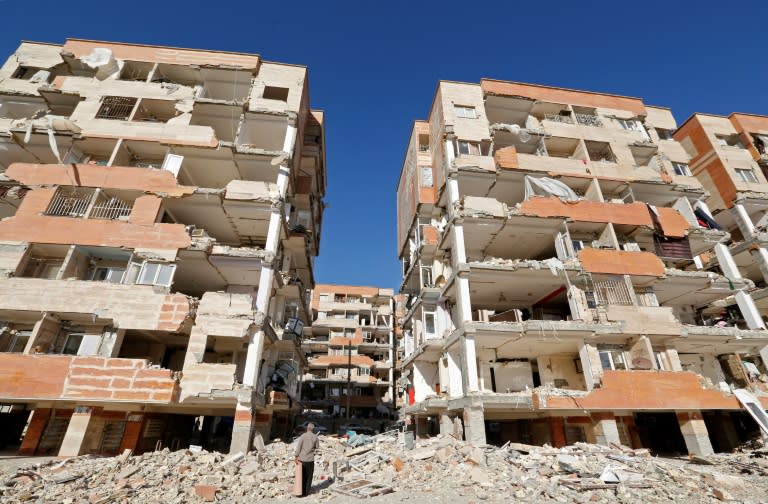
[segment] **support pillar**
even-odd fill
[[[753,299],[750,294],[749,294],[744,291],[738,291],[735,295],[735,299],[739,308],[739,309],[745,320],[749,329],[764,329],[766,328],[761,315],[755,304]]]
[[[446,412],[439,413],[439,420],[440,434],[446,436],[451,436],[454,432],[454,426],[452,421]]]
[[[754,234],[755,229],[751,219],[742,204],[735,204],[731,209],[731,213],[735,221],[745,240],[749,240]]]
[[[758,267],[765,281],[768,282],[768,250],[762,247],[757,247],[750,250],[750,254],[753,260]]]
[[[550,432],[551,442],[554,447],[558,448],[566,446],[565,427],[564,417],[550,417]]]
[[[52,412],[50,408],[36,408],[33,412],[26,429],[25,434],[18,451],[18,455],[25,455],[29,456],[34,455]]]
[[[472,405],[464,408],[463,413],[465,440],[473,446],[481,446],[486,444],[486,436],[485,429],[484,412],[481,405]]]
[[[92,437],[98,434],[94,432],[95,424],[94,419],[100,410],[99,408],[85,407],[76,407],[69,423],[58,454],[59,457],[72,457],[80,455],[84,453],[86,437]]]
[[[612,413],[593,413],[591,416],[593,423],[593,428],[596,444],[608,446],[612,443],[620,445],[621,443],[616,420]]]
[[[681,432],[684,438],[687,449],[691,454],[703,456],[712,454],[714,453],[706,426],[700,411],[694,411],[692,412],[678,412],[677,416]],[[656,435],[663,435],[661,432]]]
[[[251,406],[247,404],[238,403],[235,410],[230,447],[230,453],[236,453],[238,452],[247,453],[251,450],[253,437],[254,423],[254,416]]]
[[[741,274],[730,251],[727,246],[721,243],[717,243],[714,248],[717,259],[724,276],[733,281],[738,280],[742,280]]]
[[[135,454],[141,437],[141,433],[144,422],[144,415],[140,413],[133,414],[128,414],[124,431],[119,450],[120,453],[126,450],[130,450]]]

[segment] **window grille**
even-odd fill
[[[137,98],[113,96],[107,96],[102,99],[101,105],[95,117],[100,119],[123,120],[128,120],[137,102]]]
[[[47,215],[73,217],[84,217],[94,194],[94,189],[88,188],[79,188],[72,187],[68,188],[58,188],[45,213]]]

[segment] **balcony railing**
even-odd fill
[[[598,303],[602,305],[633,305],[632,299],[626,284],[624,282],[613,280],[606,280],[602,281],[594,281],[594,291],[597,297]]]
[[[575,113],[577,123],[582,125],[598,127],[602,127],[602,123],[600,119],[597,115],[589,114]]]
[[[90,188],[70,187],[59,187],[54,195],[45,213],[46,215],[107,220],[124,220],[128,218],[132,210],[132,204],[115,197],[111,197],[100,190]]]
[[[573,120],[570,115],[552,114],[545,114],[543,119],[550,121],[562,123],[573,124]]]

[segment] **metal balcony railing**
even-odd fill
[[[121,200],[115,197],[107,197],[100,193],[99,200],[94,206],[88,217],[94,219],[110,220],[127,219],[130,214],[132,209],[132,205]]]
[[[84,217],[86,213],[94,194],[94,189],[86,188],[76,188],[58,188],[45,213],[47,215],[55,216],[78,217]]]
[[[633,305],[632,299],[629,290],[624,282],[613,280],[606,280],[602,281],[594,281],[594,291],[597,297],[598,303],[602,305]]]
[[[597,127],[601,127],[602,123],[600,119],[597,115],[576,113],[576,120],[578,124]]]

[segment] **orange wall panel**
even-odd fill
[[[604,370],[602,388],[594,390],[585,396],[574,398],[550,396],[539,400],[540,409],[619,410],[736,410],[741,408],[736,398],[716,390],[703,388],[701,377],[692,372],[646,371],[622,371]],[[763,399],[763,403],[768,405],[768,400]]]
[[[582,200],[575,202],[563,202],[560,198],[536,196],[524,201],[521,205],[521,212],[526,215],[530,215],[542,217],[566,217],[579,222],[586,222],[609,223],[653,227],[653,222],[646,205],[639,202],[628,204],[605,203]]]
[[[550,87],[487,79],[481,79],[481,87],[484,93],[515,97],[524,97],[536,100],[590,107],[595,107],[630,111],[639,116],[645,116],[647,112],[641,99],[637,98],[595,93]]]
[[[578,258],[585,270],[591,273],[598,273],[620,275],[660,276],[664,275],[664,264],[655,254],[648,252],[626,251],[586,248],[578,252]]]

